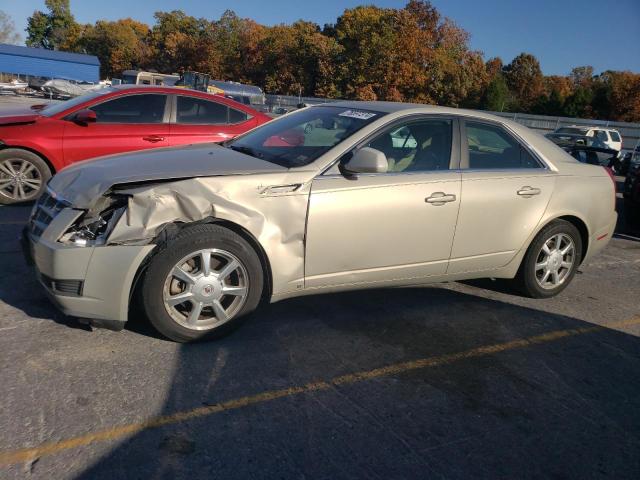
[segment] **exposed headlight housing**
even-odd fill
[[[127,207],[127,197],[120,195],[103,196],[92,209],[88,210],[75,221],[59,239],[60,243],[81,247],[103,245]]]

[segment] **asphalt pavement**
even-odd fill
[[[202,479],[481,478],[640,478],[640,236],[625,220],[606,250],[584,267],[564,293],[550,300],[529,300],[510,293],[501,282],[451,283],[429,287],[374,290],[300,298],[265,306],[234,334],[219,341],[182,346],[160,338],[136,311],[124,332],[91,329],[53,309],[21,255],[17,237],[31,207],[0,207],[0,478],[67,479]]]

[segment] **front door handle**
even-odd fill
[[[542,192],[539,188],[529,187],[531,186],[524,186],[519,190],[517,191],[517,195],[528,197],[536,195],[538,195]]]
[[[425,202],[431,204],[435,206],[440,206],[450,202],[454,202],[456,199],[456,195],[452,194],[446,194],[443,192],[435,192],[425,199]]]
[[[148,142],[155,143],[159,142],[164,141],[165,137],[160,136],[156,135],[152,135],[148,136],[142,137],[144,138],[142,139]]]

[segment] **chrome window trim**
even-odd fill
[[[465,169],[459,168],[455,169],[407,172],[373,173],[355,173],[353,177],[358,178],[362,177],[381,176],[387,177],[402,176],[430,175],[448,173],[455,173],[459,174],[468,173],[499,173],[516,174],[520,172],[524,172],[526,177],[529,174],[539,172],[541,175],[547,173],[556,173],[549,169],[540,167],[542,168],[501,169]],[[320,175],[314,178],[316,179],[345,177],[341,174],[330,173],[329,174]]]

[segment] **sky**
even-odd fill
[[[592,65],[597,73],[607,70],[629,70],[640,73],[640,0],[619,0],[615,1],[585,0],[432,0],[432,4],[443,14],[470,33],[470,44],[473,49],[483,51],[486,60],[499,55],[506,64],[521,52],[533,53],[540,61],[543,72],[548,75],[567,75],[574,66]],[[228,3],[208,0],[155,0],[151,1],[111,0],[104,1],[84,0],[71,0],[72,11],[79,22],[92,23],[99,19],[113,20],[127,16],[152,25],[154,11],[180,9],[193,16],[216,19],[227,9],[233,9],[240,17],[248,17],[264,24],[290,23],[298,19],[313,21],[321,25],[334,22],[345,9],[361,4],[374,4],[381,7],[403,8],[406,0],[319,0],[311,1],[289,0],[237,0]],[[0,0],[0,8],[12,17],[18,31],[25,37],[26,18],[36,9],[44,10],[44,0]]]

